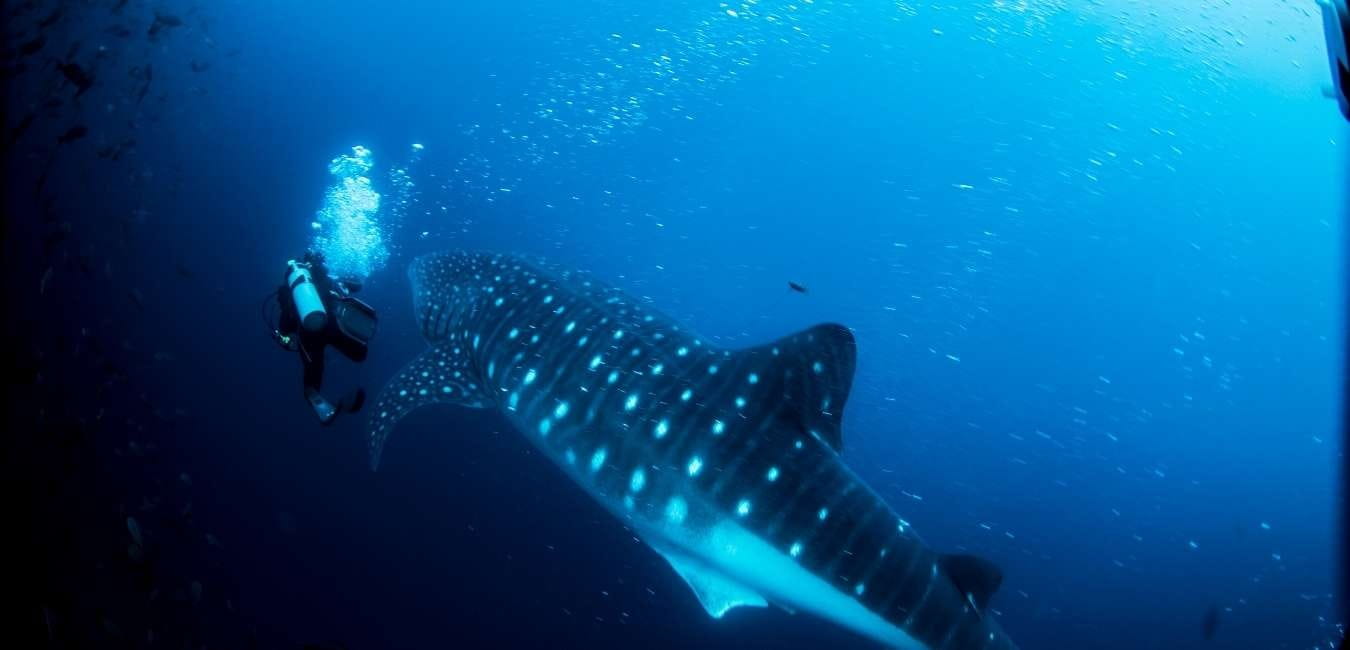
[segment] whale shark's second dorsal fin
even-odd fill
[[[940,556],[938,563],[942,570],[978,611],[983,612],[986,608],[990,599],[1002,583],[1002,571],[990,561],[977,556],[964,554],[950,554]]]
[[[449,344],[440,344],[429,348],[403,368],[384,388],[371,408],[368,426],[368,440],[371,468],[377,469],[386,439],[398,420],[411,411],[421,406],[438,403],[480,408],[488,406],[488,398],[482,387],[474,382],[467,366],[468,360],[461,350]]]
[[[856,343],[849,329],[841,325],[826,322],[762,346],[743,350],[737,354],[750,359],[753,365],[764,364],[781,370],[768,376],[778,381],[782,397],[778,417],[792,426],[819,439],[837,452],[842,451],[841,416],[850,391],[856,365]]]

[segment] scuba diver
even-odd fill
[[[283,284],[275,291],[275,303],[280,311],[280,318],[274,327],[264,313],[264,320],[272,329],[272,337],[284,350],[299,352],[303,368],[303,394],[322,424],[330,424],[342,410],[358,412],[365,400],[364,389],[358,388],[352,395],[333,404],[321,394],[326,350],[330,345],[354,362],[363,362],[367,356],[368,344],[376,332],[377,318],[374,308],[352,296],[360,287],[359,283],[334,278],[329,275],[321,254],[309,250],[300,261],[287,261]],[[265,310],[272,296],[264,304]]]

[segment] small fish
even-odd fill
[[[23,118],[17,125],[10,130],[8,142],[10,146],[14,145],[22,134],[31,126],[36,116],[36,113],[30,113]]]
[[[112,8],[112,13],[120,13],[123,8],[125,7],[129,0],[118,0],[117,4]]]
[[[81,139],[87,135],[88,131],[87,127],[80,125],[76,125],[67,130],[66,132],[57,138],[57,142],[62,145],[71,143]]]
[[[208,69],[209,69],[210,65],[209,63],[201,62],[195,60],[190,62],[191,70],[195,73],[199,73]]]
[[[138,309],[143,311],[146,307],[146,304],[144,296],[140,290],[133,287],[128,293],[129,298]]]
[[[1219,612],[1217,606],[1211,605],[1205,614],[1202,620],[1202,632],[1204,640],[1212,640],[1215,636],[1219,623]]]
[[[112,25],[105,30],[106,34],[119,38],[127,38],[132,35],[132,31],[124,25]]]
[[[147,35],[152,41],[156,39],[161,31],[181,26],[183,20],[171,14],[166,14],[156,11],[154,20],[147,31]]]
[[[798,283],[792,281],[788,281],[788,287],[791,291],[803,294],[808,294],[808,289],[804,286]]]
[[[38,23],[39,29],[44,29],[51,26],[60,20],[63,15],[63,8],[57,8],[52,14]]]
[[[45,37],[40,35],[35,38],[20,46],[19,51],[20,56],[26,56],[31,55],[41,50],[45,44]]]
[[[127,529],[133,540],[138,545],[143,545],[143,540],[141,527],[134,517],[127,517],[126,522]]]
[[[58,67],[66,79],[68,81],[77,87],[76,98],[93,86],[94,80],[78,63],[58,63]]]
[[[135,140],[129,138],[116,145],[108,145],[99,149],[98,153],[98,157],[115,161],[119,159],[124,153],[135,145]]]
[[[152,69],[151,65],[147,64],[143,71],[145,81],[138,94],[136,102],[138,106],[147,94],[153,78]]]
[[[40,281],[40,295],[44,295],[47,287],[53,275],[53,268],[49,266],[44,273]]]

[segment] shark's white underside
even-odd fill
[[[684,511],[677,517],[670,516],[670,508],[662,508],[663,517],[650,520],[639,515],[622,501],[597,493],[583,477],[584,468],[556,459],[570,478],[614,515],[632,526],[647,545],[664,558],[688,585],[708,614],[719,619],[734,607],[767,607],[770,603],[790,612],[802,611],[818,616],[889,647],[901,650],[927,650],[926,646],[863,605],[855,598],[839,590],[809,571],[783,551],[766,542],[729,517],[722,515],[695,495],[680,495]],[[712,521],[710,525],[696,526],[685,522]]]

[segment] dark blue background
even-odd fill
[[[363,297],[382,311],[370,360],[358,369],[330,361],[330,393],[359,384],[375,390],[420,349],[403,269],[415,253],[464,246],[545,255],[564,266],[588,268],[726,346],[752,345],[827,320],[846,323],[859,339],[859,372],[845,418],[845,457],[935,547],[994,559],[1007,574],[994,607],[1023,648],[1203,648],[1201,618],[1219,607],[1221,648],[1309,648],[1336,633],[1329,617],[1338,323],[1334,164],[1343,153],[1334,107],[1316,95],[1322,75],[1315,15],[981,6],[854,6],[818,0],[795,10],[802,33],[765,21],[777,2],[729,15],[712,3],[297,3],[267,7],[249,1],[174,8],[187,18],[154,44],[99,35],[110,21],[146,25],[152,9],[133,3],[120,18],[100,6],[63,18],[61,38],[85,41],[86,62],[101,80],[70,112],[49,116],[11,152],[11,281],[35,349],[66,348],[92,327],[129,378],[111,396],[79,361],[48,351],[38,392],[81,412],[117,412],[66,470],[60,491],[36,500],[37,539],[48,529],[71,531],[59,552],[48,546],[51,587],[101,581],[99,589],[67,596],[65,626],[94,625],[97,611],[137,620],[142,596],[122,597],[108,567],[125,563],[126,513],[140,517],[164,564],[156,578],[172,594],[194,579],[204,585],[197,633],[249,629],[264,648],[329,639],[354,647],[810,647],[863,643],[824,621],[757,609],[712,621],[662,560],[570,484],[494,413],[449,408],[414,413],[394,432],[380,472],[366,468],[361,417],[320,430],[300,399],[299,362],[276,350],[259,321],[258,302],[308,241],[331,159],[359,143],[375,151],[373,179],[389,206],[388,170],[425,143],[425,158],[411,168],[418,189],[404,225],[391,231],[394,259],[370,278]],[[9,123],[53,90],[36,72],[16,79]],[[140,108],[127,95],[136,89],[121,79],[130,60],[156,66],[154,91]],[[57,220],[44,220],[28,190],[49,161]],[[136,151],[118,162],[95,159],[96,148],[134,129]],[[74,233],[55,263],[33,244],[64,221]],[[165,507],[136,514],[146,495],[194,508],[185,533]],[[88,123],[89,139],[55,149],[50,142],[72,122]],[[679,80],[646,72],[661,52],[681,60]],[[607,120],[611,107],[635,97],[646,118]],[[539,101],[571,97],[559,123],[538,115]],[[71,270],[70,251],[95,258],[92,274]],[[100,64],[88,57],[106,40],[118,51]],[[157,447],[145,458],[127,452],[129,440]]]

